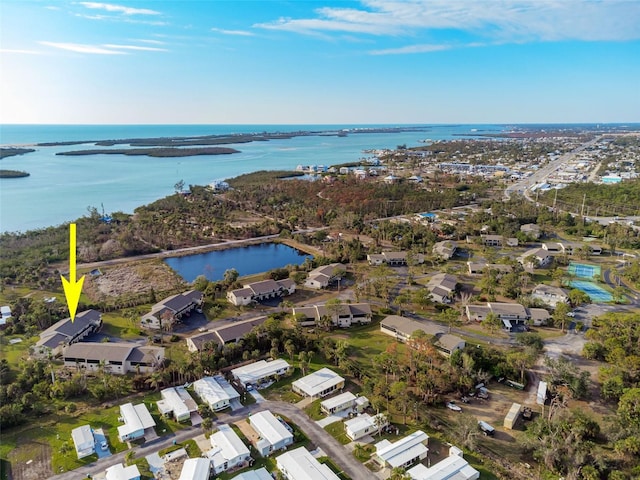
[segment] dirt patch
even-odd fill
[[[11,463],[11,469],[14,480],[39,480],[50,477],[54,474],[51,463],[52,454],[51,453],[51,448],[48,444],[39,442],[28,442],[17,447],[8,454],[8,458]]]
[[[184,285],[184,281],[163,262],[138,262],[134,263],[118,265],[101,270],[102,274],[95,277],[86,276],[84,292],[94,301],[104,297],[116,297],[134,292],[138,293],[149,292],[152,288],[156,291],[167,291]]]

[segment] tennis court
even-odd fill
[[[592,282],[584,281],[572,281],[570,285],[574,288],[576,288],[586,293],[590,297],[593,302],[597,303],[601,303],[608,302],[612,301],[612,295],[608,292],[599,286]]]
[[[593,265],[571,262],[568,267],[568,272],[573,275],[580,278],[587,278],[592,279],[596,275],[600,276],[601,272],[601,267],[597,265]]]

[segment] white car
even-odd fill
[[[103,450],[107,450],[108,449],[108,445],[107,441],[102,441],[100,446],[101,446],[102,451]]]
[[[462,408],[459,406],[455,404],[456,403],[452,401],[446,403],[446,407],[453,411],[460,412],[462,411]]]
[[[568,312],[567,315],[568,317],[573,318],[575,317],[575,313],[573,312]]]

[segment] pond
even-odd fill
[[[187,282],[193,282],[199,275],[203,275],[211,281],[223,280],[225,271],[233,268],[237,270],[240,276],[256,274],[293,264],[299,265],[313,256],[283,244],[273,243],[264,243],[256,245],[213,251],[206,253],[169,258],[164,261]]]

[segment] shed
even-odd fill
[[[521,405],[518,403],[513,403],[511,407],[504,420],[504,428],[513,429],[516,423],[521,412]]]
[[[544,405],[546,401],[547,393],[547,382],[541,381],[540,380],[537,391],[536,403],[539,405]]]

